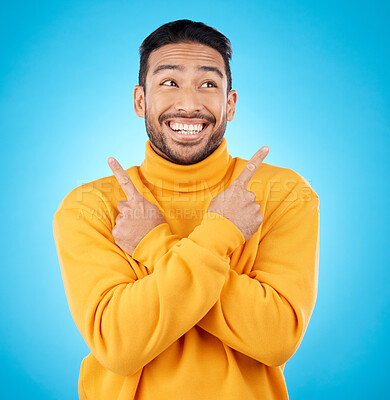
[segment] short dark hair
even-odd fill
[[[167,23],[161,26],[149,35],[143,42],[139,49],[140,56],[139,85],[145,88],[145,81],[148,69],[148,60],[151,52],[163,46],[168,44],[184,42],[185,43],[199,43],[213,48],[219,52],[224,60],[227,79],[228,93],[232,88],[232,80],[229,61],[232,57],[232,49],[230,40],[220,32],[214,28],[207,25],[201,22],[197,22],[185,19]]]

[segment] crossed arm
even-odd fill
[[[133,375],[166,349],[196,324],[218,300],[229,267],[228,254],[245,241],[238,228],[232,229],[232,223],[226,219],[212,219],[202,222],[187,238],[171,237],[172,247],[153,264],[153,272],[149,274],[131,257],[116,245],[111,234],[112,224],[108,217],[93,212],[93,208],[84,207],[80,216],[80,210],[70,198],[54,215],[53,228],[65,290],[72,315],[79,330],[94,356],[104,367],[120,375]],[[205,232],[213,232],[216,236],[206,236]]]
[[[113,242],[109,218],[95,213],[86,206],[81,217],[79,208],[70,203],[56,212],[53,223],[54,233],[67,297],[74,320],[94,356],[105,367],[120,375],[132,375],[156,357],[196,324],[234,349],[270,366],[281,365],[294,353],[302,338],[315,303],[318,248],[318,200],[310,202],[292,202],[269,228],[259,244],[248,241],[244,246],[256,246],[256,250],[241,254],[254,254],[256,259],[239,260],[249,265],[249,274],[240,275],[230,269],[230,258],[234,250],[245,243],[241,232],[226,218],[204,219],[186,239],[171,233],[167,223],[161,224],[146,235],[130,257]],[[154,272],[139,279],[143,265]]]
[[[269,366],[278,366],[284,364],[296,351],[304,335],[315,303],[317,288],[319,232],[319,197],[313,192],[311,199],[299,197],[296,201],[289,204],[267,230],[260,243],[257,243],[256,238],[246,243],[246,254],[241,252],[241,260],[235,262],[241,264],[242,269],[250,270],[249,274],[239,274],[229,266],[220,295],[213,306],[197,325],[219,339],[230,347]],[[150,266],[172,247],[172,235],[162,226],[139,243],[132,257]],[[153,249],[153,241],[159,241],[159,246]]]

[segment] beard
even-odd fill
[[[189,165],[197,163],[208,157],[211,154],[218,148],[222,141],[226,128],[227,123],[225,110],[220,127],[211,134],[205,144],[193,143],[189,141],[185,143],[174,142],[176,143],[175,148],[170,147],[162,130],[162,125],[164,120],[175,117],[180,118],[188,116],[169,114],[162,114],[157,121],[161,124],[159,128],[155,127],[145,108],[145,122],[147,134],[152,145],[153,145],[162,153],[164,158],[176,164]],[[200,118],[205,119],[215,124],[215,118],[198,113],[191,115],[192,118]]]

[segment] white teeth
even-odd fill
[[[191,124],[189,125],[185,124],[177,123],[170,121],[169,124],[172,130],[176,131],[180,131],[181,134],[187,134],[185,135],[196,134],[203,130],[203,124]]]

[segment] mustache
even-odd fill
[[[193,118],[204,119],[208,121],[213,124],[217,123],[216,122],[216,119],[212,116],[207,115],[197,112],[196,113],[192,113],[191,115],[180,113],[175,114],[171,113],[169,113],[161,114],[158,120],[160,124],[161,125],[164,121],[168,119],[179,118]]]

